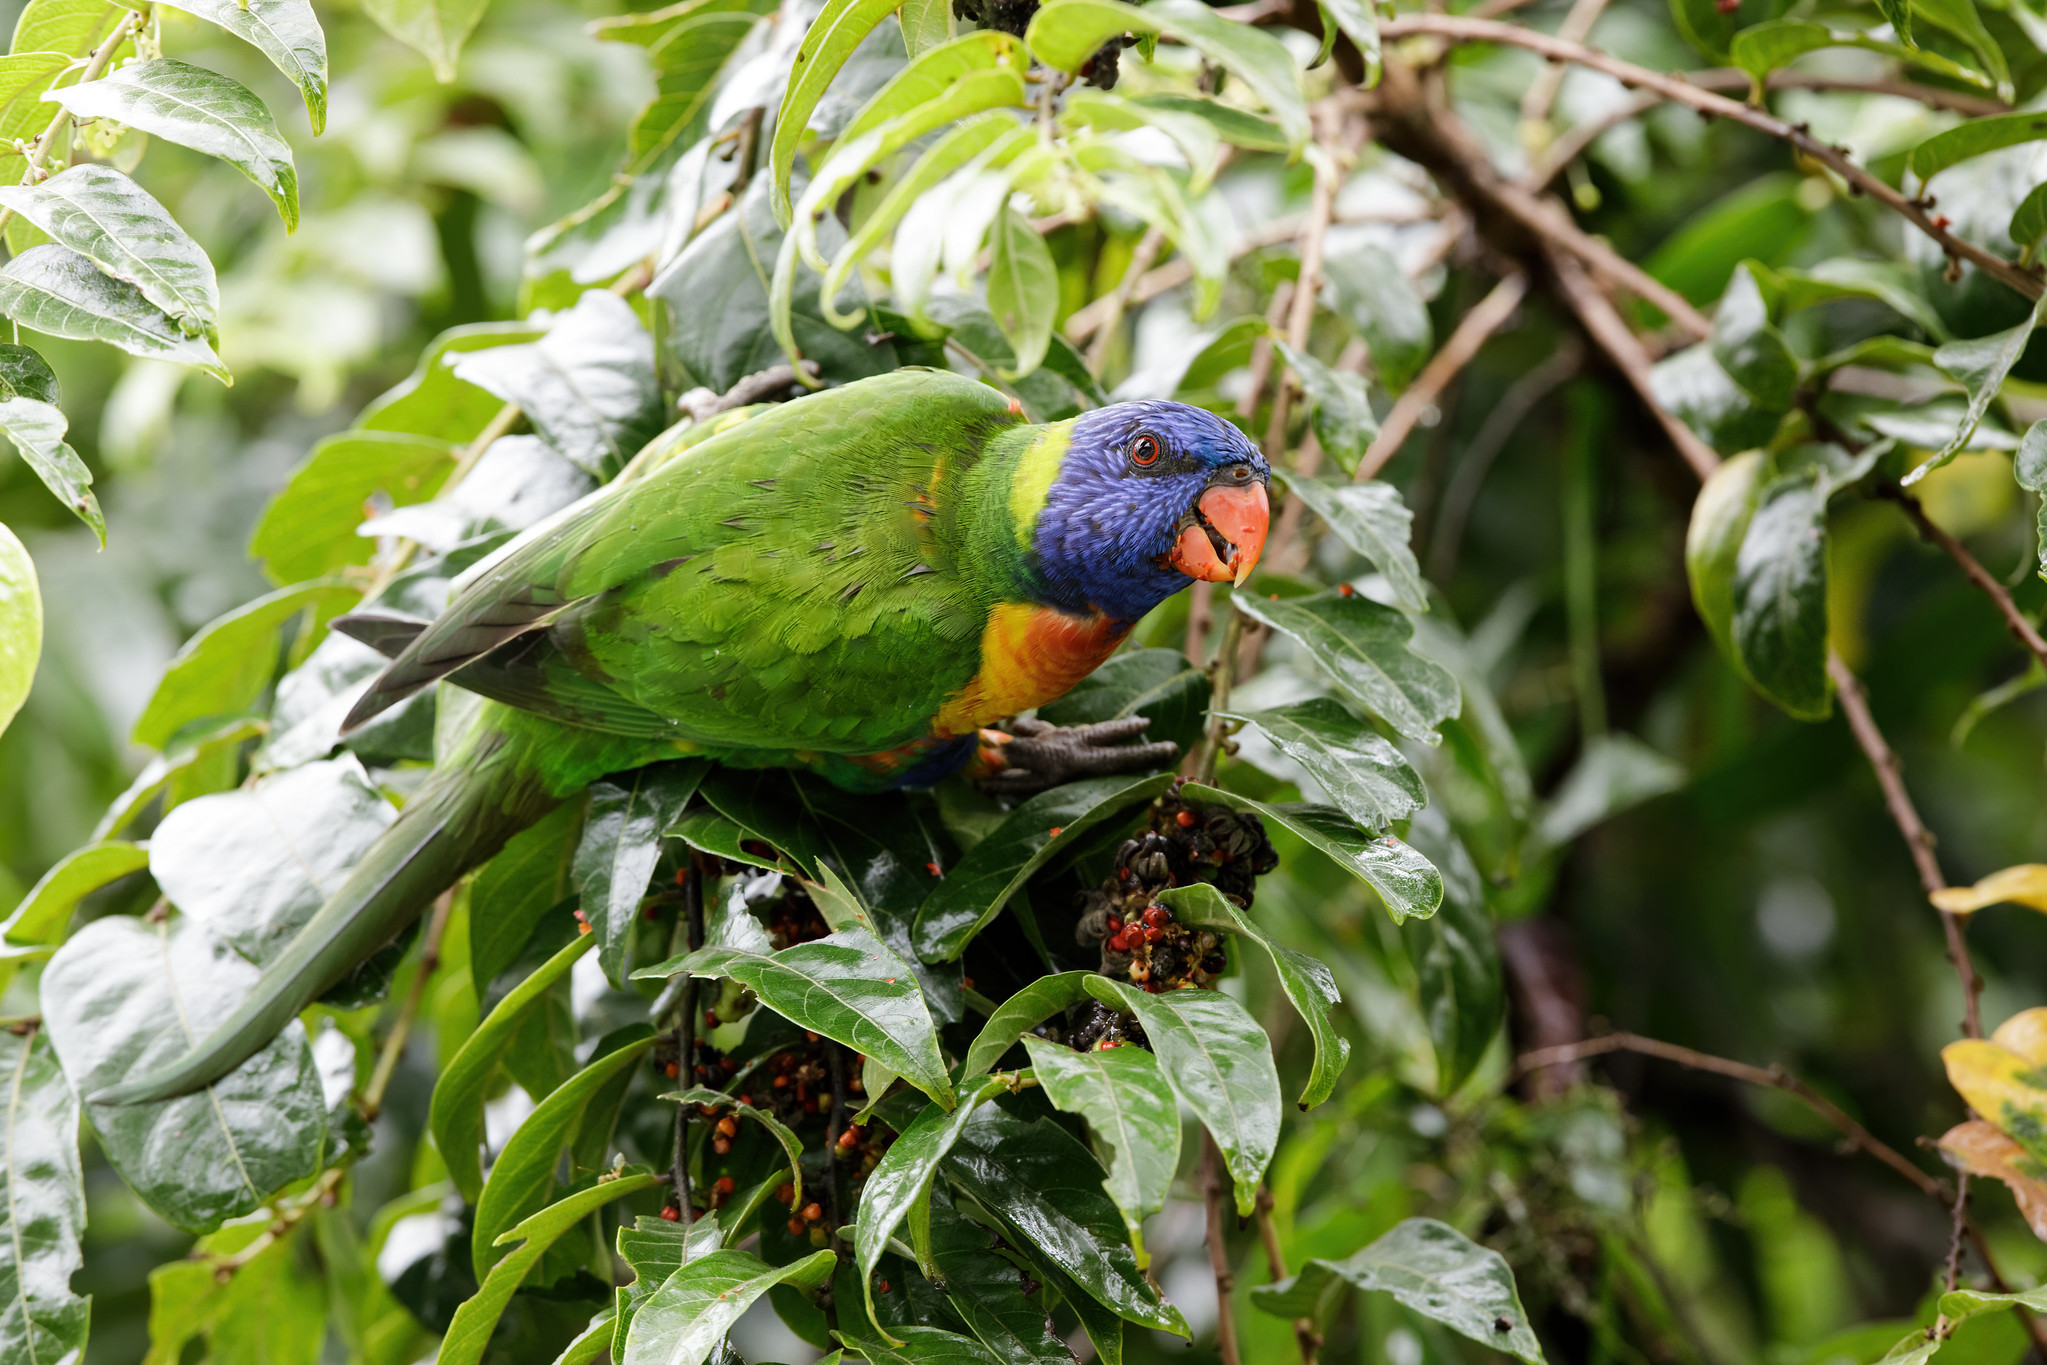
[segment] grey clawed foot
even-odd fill
[[[978,781],[982,791],[995,795],[1031,795],[1079,778],[1109,774],[1144,772],[1169,765],[1178,755],[1178,745],[1170,741],[1135,744],[1125,743],[1147,730],[1149,718],[1136,716],[1081,726],[1063,727],[1021,717],[1007,725],[1008,740],[999,745],[1006,766],[998,775]]]

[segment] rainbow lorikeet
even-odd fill
[[[1242,582],[1258,560],[1268,528],[1267,462],[1235,427],[1204,410],[1165,401],[1114,404],[1062,422],[1033,426],[997,390],[943,371],[907,369],[774,406],[694,445],[648,459],[483,562],[434,622],[360,617],[349,628],[395,656],[356,707],[346,729],[441,679],[485,698],[462,740],[224,1024],[163,1074],[95,1094],[97,1103],[136,1103],[172,1097],[217,1079],[259,1049],[303,1007],[412,920],[436,895],[557,804],[602,775],[692,753],[740,766],[805,766],[853,790],[927,784],[978,759],[1000,769],[1005,736],[983,728],[1061,696],[1108,658],[1141,616],[1195,579]]]

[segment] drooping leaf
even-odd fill
[[[203,797],[178,806],[159,824],[149,843],[149,869],[163,893],[178,909],[200,921],[259,967],[280,953],[397,816],[352,755],[272,774],[250,787]]]
[[[1714,358],[1731,379],[1760,406],[1773,412],[1789,408],[1799,379],[1797,360],[1771,318],[1769,308],[1757,281],[1753,262],[1745,262],[1734,271],[1714,315],[1712,345]]]
[[[2047,577],[2047,421],[2039,421],[2030,426],[2013,457],[2013,473],[2018,485],[2042,497],[2038,520],[2037,538],[2038,574]]]
[[[1746,668],[1734,643],[1735,586],[1738,558],[1768,466],[1761,452],[1747,452],[1724,462],[1707,478],[1694,503],[1686,539],[1687,573],[1695,608],[1725,658],[1746,678]]]
[[[663,425],[654,375],[654,344],[629,304],[606,290],[588,290],[557,319],[547,335],[534,342],[466,353],[454,362],[454,376],[518,405],[541,437],[558,453],[601,479],[615,472]]]
[[[697,1216],[687,1227],[664,1219],[641,1217],[630,1227],[621,1222],[614,1240],[617,1252],[634,1271],[634,1282],[616,1291],[605,1343],[614,1358],[623,1354],[626,1338],[639,1307],[681,1266],[694,1258],[720,1249],[725,1241],[721,1210],[717,1216]]]
[[[35,224],[59,244],[87,258],[108,275],[132,285],[186,335],[215,339],[219,299],[213,263],[156,199],[116,169],[87,162],[69,168],[37,184],[0,187],[0,206]]]
[[[968,1219],[957,1210],[947,1185],[933,1186],[929,1202],[929,1255],[947,1303],[996,1360],[1011,1365],[1072,1365],[1074,1353],[1057,1333],[1047,1311],[1048,1295],[1037,1299],[1015,1260],[997,1250],[1005,1244],[985,1225]]]
[[[365,10],[384,31],[427,58],[439,82],[450,83],[456,79],[458,58],[466,41],[487,8],[488,0],[366,0]]]
[[[670,1098],[683,1105],[711,1105],[730,1110],[734,1114],[762,1125],[783,1149],[789,1162],[792,1188],[791,1207],[800,1208],[804,1205],[801,1160],[801,1139],[772,1113],[723,1092],[704,1087],[692,1087],[683,1091],[663,1098]]]
[[[1383,830],[1390,822],[1404,818],[1427,800],[1420,779],[1397,748],[1331,698],[1316,698],[1254,713],[1223,712],[1229,718],[1257,725],[1286,755],[1301,764],[1345,814],[1366,830]]]
[[[704,1365],[716,1352],[732,1324],[769,1288],[784,1284],[814,1289],[828,1281],[838,1261],[828,1248],[787,1266],[772,1267],[748,1252],[723,1249],[689,1261],[674,1272],[638,1309],[628,1335],[621,1365]]]
[[[104,547],[106,530],[103,514],[91,489],[93,474],[65,439],[69,423],[60,406],[55,376],[37,353],[26,347],[0,344],[0,429],[47,488],[93,530],[100,544]]]
[[[1058,301],[1057,269],[1042,238],[1016,209],[1005,206],[991,229],[993,260],[987,281],[990,310],[1015,354],[1015,366],[1006,377],[1021,378],[1039,368],[1049,343]]]
[[[1278,1284],[1253,1288],[1252,1301],[1259,1308],[1280,1317],[1322,1319],[1333,1304],[1337,1291],[1346,1284],[1368,1292],[1386,1292],[1407,1307],[1495,1350],[1537,1365],[1545,1359],[1520,1301],[1511,1270],[1500,1254],[1475,1244],[1452,1227],[1432,1219],[1417,1218],[1405,1220],[1376,1241],[1343,1261],[1310,1259],[1299,1273]]]
[[[30,692],[41,652],[43,620],[41,597],[33,562],[22,544],[5,523],[0,523],[0,733],[4,733]]]
[[[326,114],[328,71],[326,40],[310,0],[165,0],[169,4],[219,26],[260,50],[301,91],[314,136],[323,132]]]
[[[1380,42],[1372,5],[1365,0],[1323,0],[1323,7],[1327,15],[1334,20],[1337,27],[1355,45],[1364,61],[1364,88],[1371,89],[1378,80],[1381,64]]]
[[[1085,980],[1094,973],[1077,971],[1037,977],[997,1006],[990,1014],[967,1053],[962,1066],[962,1081],[970,1080],[992,1068],[1019,1039],[1052,1016],[1089,997]]]
[[[471,1244],[473,1264],[479,1282],[486,1279],[494,1263],[503,1257],[499,1236],[545,1207],[555,1191],[557,1170],[573,1143],[594,1097],[624,1070],[644,1057],[656,1041],[651,1028],[641,1023],[634,1031],[638,1036],[601,1055],[542,1100],[511,1135],[493,1165],[477,1203]]]
[[[317,1171],[327,1135],[326,1106],[303,1026],[295,1021],[260,1051],[220,1081],[173,1100],[130,1106],[90,1105],[92,1124],[110,1161],[133,1190],[170,1223],[197,1233],[254,1210],[276,1191]],[[152,922],[117,916],[98,920],[74,934],[49,963],[42,980],[42,1008],[52,1042],[72,1084],[84,1097],[130,1079],[152,1076],[193,1046],[231,1013],[252,986],[259,972],[190,916],[171,915]]]
[[[234,715],[251,709],[271,681],[279,663],[276,635],[285,624],[310,609],[321,620],[357,602],[360,590],[338,584],[317,582],[281,589],[256,599],[215,620],[191,638],[172,659],[132,733],[136,741],[162,750],[183,727],[207,717]]]
[[[50,243],[30,248],[0,269],[0,312],[29,328],[54,336],[106,342],[137,356],[198,367],[226,383],[229,373],[203,337],[185,334],[134,286],[101,273],[89,259],[63,246]]]
[[[1445,890],[1438,914],[1411,920],[1400,927],[1416,970],[1418,998],[1435,1056],[1437,1094],[1451,1095],[1476,1069],[1499,1030],[1504,1014],[1506,996],[1498,947],[1478,868],[1443,812],[1434,806],[1418,811],[1408,830],[1408,840],[1441,871]]]
[[[1709,343],[1702,342],[1664,357],[1652,370],[1651,391],[1659,405],[1673,413],[1719,453],[1729,455],[1767,444],[1784,417],[1755,403],[1718,364]]]
[[[682,812],[710,764],[687,760],[637,769],[595,785],[572,869],[585,917],[600,938],[600,960],[613,983],[622,983],[631,966],[626,957],[632,930],[660,854],[661,839]]]
[[[921,54],[913,54],[910,64],[896,74],[855,113],[836,136],[839,146],[850,145],[861,136],[942,97],[962,75],[972,71],[1017,66],[1028,61],[1016,36],[990,27],[976,31]]]
[[[1736,33],[1728,49],[1732,62],[1759,83],[1775,70],[1810,52],[1833,47],[1857,47],[1954,79],[1988,89],[1996,84],[1990,78],[1932,51],[1838,29],[1805,19],[1776,19],[1752,25]]]
[[[289,232],[296,229],[299,214],[297,178],[291,152],[262,101],[238,82],[206,69],[168,58],[129,64],[98,80],[53,90],[49,95],[79,119],[109,119],[221,159],[241,170],[272,198]]]
[[[779,951],[713,945],[634,973],[634,979],[660,979],[685,971],[697,976],[731,977],[755,992],[763,1005],[803,1028],[819,1033],[880,1061],[947,1108],[955,1102],[929,1011],[911,968],[873,934],[855,928]]]
[[[1207,671],[1193,664],[1177,649],[1141,649],[1121,651],[1057,700],[1039,708],[1038,717],[1053,725],[1071,726],[1144,715],[1151,723],[1141,736],[1147,742],[1172,741],[1187,753],[1200,738],[1211,690]]]
[[[900,1327],[901,1343],[873,1339],[850,1327],[835,1331],[834,1337],[871,1365],[1002,1365],[1002,1359],[976,1340],[948,1329],[916,1325]]]
[[[608,1179],[568,1197],[529,1217],[501,1237],[502,1242],[523,1239],[522,1244],[496,1264],[476,1294],[458,1307],[436,1355],[437,1365],[480,1365],[491,1337],[507,1304],[533,1267],[560,1236],[606,1204],[663,1183],[663,1176],[646,1172],[635,1172]]]
[[[150,849],[145,845],[121,841],[91,843],[65,856],[45,873],[4,922],[0,922],[0,939],[16,944],[53,944],[61,942],[74,908],[85,896],[147,867]]]
[[[1930,897],[1935,907],[1950,914],[1968,914],[1994,904],[2008,902],[2021,904],[2037,910],[2047,911],[2047,864],[2022,864],[2000,870],[1979,880],[1969,887],[1948,887]]]
[[[91,1300],[71,1291],[71,1275],[82,1267],[80,1240],[85,1220],[83,1176],[78,1144],[79,1104],[43,1031],[0,1033],[0,1341],[8,1342],[17,1359],[34,1362],[76,1359],[85,1344]]]
[[[1143,1220],[1163,1209],[1181,1151],[1178,1103],[1152,1053],[1134,1045],[1081,1051],[1026,1035],[1023,1040],[1039,1082],[1056,1108],[1085,1117],[1106,1170],[1104,1188],[1121,1213],[1141,1269],[1151,1263],[1141,1235]]]
[[[2047,184],[2042,184],[2030,191],[2013,212],[2008,229],[2008,236],[2021,250],[2023,256],[2029,261],[2036,257],[2043,240],[2047,240]]]
[[[1008,1088],[1008,1078],[994,1076],[974,1087],[963,1078],[959,1102],[950,1112],[934,1103],[925,1106],[888,1147],[863,1186],[854,1240],[856,1261],[867,1293],[867,1311],[872,1322],[885,1338],[890,1334],[875,1314],[872,1285],[875,1268],[900,1223],[929,1191],[935,1174],[980,1106]]]
[[[1284,991],[1314,1038],[1314,1058],[1310,1075],[1297,1102],[1303,1111],[1328,1100],[1349,1059],[1351,1042],[1337,1030],[1331,1012],[1342,1000],[1332,973],[1323,962],[1279,942],[1208,884],[1197,883],[1160,892],[1158,902],[1172,910],[1176,919],[1192,927],[1213,928],[1248,940],[1266,951]]]
[[[1788,267],[1768,272],[1774,290],[1782,294],[1782,308],[1787,313],[1839,299],[1862,298],[1875,300],[1906,318],[1938,342],[1949,339],[1948,326],[1921,290],[1915,273],[1906,265],[1843,255],[1823,261],[1808,270]],[[1766,268],[1751,260],[1748,267],[1760,280]]]
[[[472,974],[479,999],[491,982],[517,962],[542,919],[574,894],[573,860],[578,844],[579,811],[571,801],[515,836],[476,873],[470,885],[470,958]]]
[[[1132,780],[1127,775],[1092,778],[1058,787],[1027,800],[945,874],[918,910],[913,938],[919,955],[928,961],[954,960],[1040,867],[1079,841],[1087,830],[1161,794],[1171,783],[1170,774]]]
[[[1177,1096],[1209,1129],[1233,1178],[1239,1217],[1248,1217],[1254,1207],[1257,1189],[1276,1150],[1280,1123],[1280,1091],[1268,1036],[1236,1000],[1219,992],[1192,990],[1152,994],[1111,978],[1097,977],[1088,984],[1096,999],[1136,1017],[1157,1056],[1162,1074]]]
[[[1967,445],[2047,311],[2047,298],[2042,298],[2023,322],[2010,329],[1969,340],[1950,342],[1934,352],[1934,364],[1964,386],[1968,399],[1964,414],[1951,439],[1931,459],[1914,468],[1900,481],[1909,487],[1948,462]]]
[[[792,220],[791,179],[796,151],[815,108],[851,54],[869,34],[897,6],[885,0],[829,0],[806,33],[795,56],[790,80],[777,117],[769,162],[773,192],[771,202],[774,221],[786,229]]]
[[[503,998],[462,1045],[434,1085],[428,1124],[452,1182],[468,1201],[475,1201],[484,1189],[480,1152],[484,1131],[483,1106],[506,1051],[513,1045],[528,1012],[582,955],[597,945],[593,935],[579,935]]]
[[[1410,648],[1413,627],[1398,610],[1358,596],[1345,596],[1333,591],[1268,602],[1247,591],[1233,596],[1231,605],[1254,621],[1284,633],[1299,643],[1345,695],[1408,738],[1434,742],[1435,726],[1459,713],[1460,696],[1454,675]]]
[[[1380,430],[1363,376],[1333,368],[1282,340],[1275,341],[1290,368],[1295,372],[1311,405],[1311,426],[1324,452],[1346,473],[1354,471]],[[1402,601],[1416,610],[1426,610],[1426,603],[1417,592],[1415,601],[1402,589]],[[1290,475],[1286,481],[1290,490],[1313,479]],[[1348,486],[1392,492],[1390,485],[1373,484]],[[1400,545],[1404,551],[1406,510],[1399,509],[1402,521]],[[1398,508],[1397,494],[1392,502]]]
[[[1827,617],[1826,494],[1819,474],[1808,471],[1778,476],[1760,490],[1735,562],[1731,638],[1750,679],[1760,692],[1789,713],[1801,719],[1823,719],[1831,709],[1831,693],[1826,675]]]
[[[1386,250],[1370,243],[1360,243],[1329,254],[1323,265],[1334,295],[1337,308],[1367,342],[1376,372],[1387,389],[1397,394],[1419,373],[1434,349],[1433,331],[1426,306],[1405,272]]]
[[[941,1167],[948,1180],[1001,1222],[1010,1240],[1072,1279],[1084,1294],[1125,1320],[1192,1338],[1181,1311],[1161,1297],[1136,1266],[1135,1252],[1123,1241],[1121,1217],[1102,1186],[1103,1170],[1091,1152],[1049,1118],[1028,1120],[1009,1113],[999,1103],[980,1106]]]
[[[1183,798],[1197,804],[1221,804],[1236,810],[1254,813],[1291,831],[1343,868],[1372,887],[1395,922],[1434,914],[1443,896],[1442,877],[1427,859],[1393,835],[1371,835],[1358,828],[1348,817],[1333,808],[1306,804],[1266,804],[1238,794],[1191,783],[1182,789]]]
[[[431,498],[453,467],[454,447],[444,440],[398,433],[353,431],[322,439],[265,508],[251,536],[249,555],[264,560],[271,579],[284,583],[298,582],[368,562],[376,547],[376,540],[355,534],[366,519],[366,506],[381,494],[394,506],[407,506]]]

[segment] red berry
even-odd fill
[[[734,1191],[735,1187],[734,1179],[730,1176],[720,1176],[713,1186],[717,1192],[728,1195]]]
[[[1339,585],[1338,591],[1340,596],[1347,598],[1355,596],[1356,590],[1352,585],[1346,583]]]
[[[1191,828],[1198,822],[1198,818],[1192,810],[1183,809],[1175,815],[1175,822],[1183,828]]]
[[[943,877],[942,870],[939,864],[935,862],[927,862],[926,867],[929,874],[935,878]]]
[[[801,1235],[805,1229],[804,1221],[799,1217],[792,1216],[787,1225],[787,1230],[792,1236]]]
[[[672,1079],[678,1077],[679,1073],[679,1064],[670,1061],[663,1069],[667,1077]]]
[[[1111,915],[1107,918],[1106,926],[1110,934],[1120,933],[1124,927],[1124,920],[1119,916]]]
[[[783,1182],[777,1188],[774,1194],[776,1201],[786,1205],[791,1204],[794,1196],[794,1187],[792,1182]]]
[[[1156,929],[1169,922],[1171,918],[1170,913],[1165,907],[1153,903],[1145,908],[1142,915],[1145,924],[1149,927]]]
[[[660,1215],[664,1220],[673,1221],[679,1221],[680,1217],[680,1210],[676,1207],[671,1205],[664,1207],[661,1211]]]
[[[729,1154],[731,1147],[730,1139],[720,1136],[713,1139],[712,1146],[714,1153],[720,1156]]]

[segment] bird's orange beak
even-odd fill
[[[1242,486],[1209,488],[1197,502],[1198,520],[1182,532],[1169,559],[1173,567],[1192,578],[1215,582],[1230,581],[1241,586],[1258,563],[1269,528],[1269,503],[1264,485],[1255,483]],[[1214,542],[1217,536],[1225,543],[1220,547]]]

